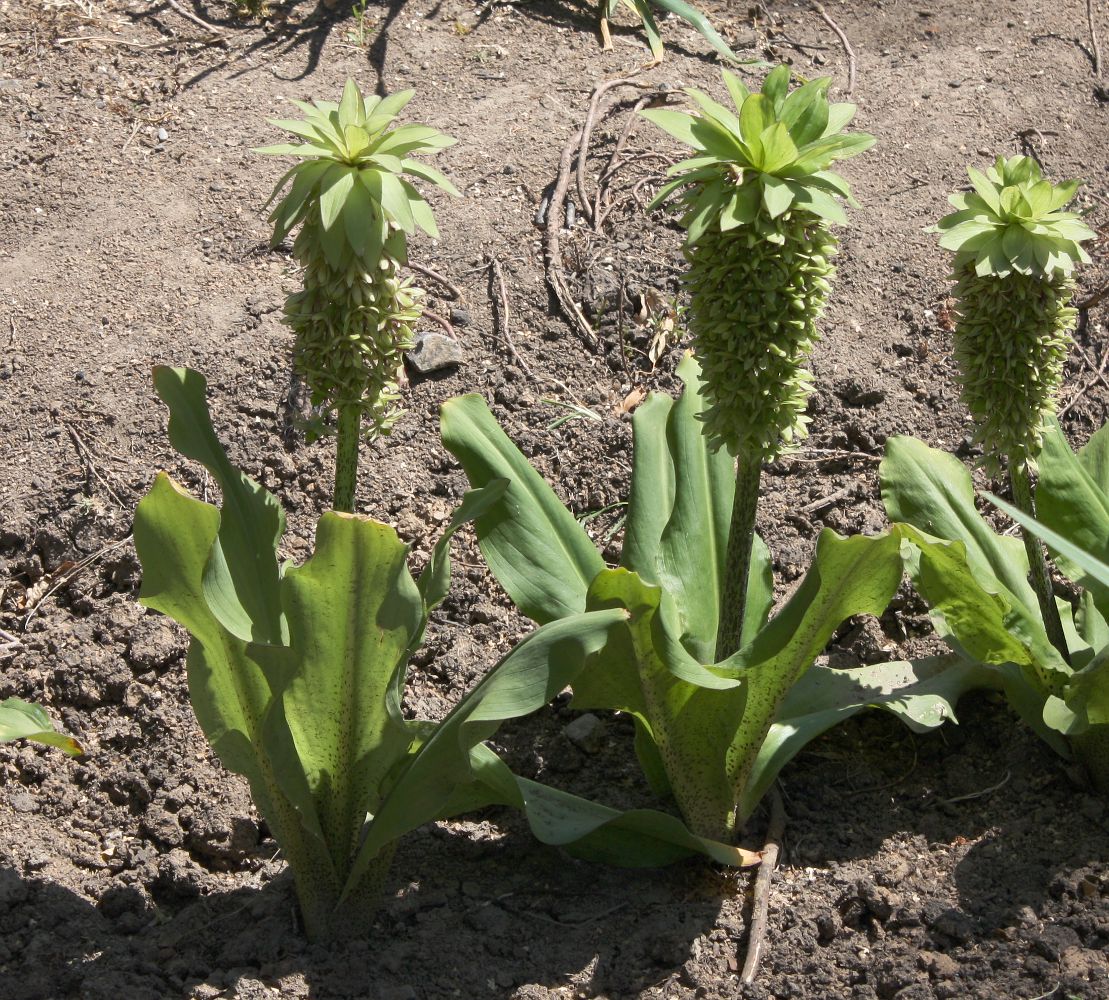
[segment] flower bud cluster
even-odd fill
[[[296,245],[307,253],[302,290],[289,296],[284,306],[285,322],[296,334],[295,369],[308,386],[313,406],[334,413],[350,405],[361,408],[367,435],[371,437],[388,433],[400,413],[398,380],[403,366],[403,353],[412,347],[412,325],[419,319],[421,290],[398,276],[398,261],[384,252],[372,271],[366,271],[366,262],[351,255],[342,268],[334,268],[319,249],[318,222],[305,223]]]
[[[684,250],[689,264],[686,282],[691,294],[690,324],[702,368],[708,405],[704,416],[706,432],[714,447],[725,446],[731,454],[760,454],[771,460],[807,434],[805,410],[812,387],[812,375],[804,366],[819,335],[816,323],[823,311],[834,270],[830,262],[838,244],[823,221],[799,210],[777,220],[781,244],[768,241],[751,227],[706,232],[697,243]]]
[[[1077,312],[1070,304],[1075,286],[1072,276],[1057,273],[1051,276],[1011,274],[1005,277],[976,275],[972,262],[964,262],[953,276],[957,283],[958,321],[953,340],[962,400],[974,422],[973,441],[983,449],[982,466],[992,475],[1001,474],[1003,457],[1013,463],[1034,460],[1040,450],[1045,418],[1053,413]]]

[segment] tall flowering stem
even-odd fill
[[[691,297],[690,324],[703,374],[707,402],[704,429],[714,447],[725,447],[737,460],[737,474],[716,654],[720,661],[739,650],[762,466],[805,437],[812,377],[805,366],[815,342],[834,270],[830,262],[838,246],[829,225],[847,223],[840,198],[854,204],[847,182],[828,168],[833,162],[861,153],[875,143],[869,134],[843,132],[856,111],[852,104],[830,104],[827,97],[830,77],[811,81],[790,91],[791,70],[783,65],[770,72],[759,91],[752,93],[732,72],[722,73],[732,106],[726,107],[697,90],[686,90],[701,112],[691,115],[665,108],[640,113],[694,150],[694,156],[676,165],[651,207],[658,206],[679,190],[687,238],[684,251],[688,266],[686,281]]]
[[[305,118],[270,122],[304,141],[300,144],[280,144],[256,151],[301,159],[279,181],[269,202],[281,197],[270,218],[275,246],[299,225],[292,252],[303,268],[303,287],[285,300],[285,321],[296,334],[295,368],[309,388],[313,405],[328,414],[324,427],[337,433],[334,509],[353,511],[360,441],[364,432],[372,437],[387,433],[400,413],[398,382],[404,351],[411,347],[412,325],[419,318],[421,291],[398,273],[407,260],[407,238],[419,229],[436,239],[439,235],[430,206],[406,176],[427,181],[457,196],[457,190],[440,172],[410,157],[415,153],[439,151],[456,140],[423,125],[390,126],[415,93],[411,90],[381,98],[363,96],[354,80],[348,80],[339,104],[294,102]]]
[[[1075,264],[1090,260],[1080,244],[1095,235],[1075,214],[1063,210],[1075,195],[1079,182],[1072,180],[1057,185],[1044,178],[1036,161],[1026,156],[1007,158],[1000,157],[985,173],[967,168],[973,191],[953,194],[949,199],[956,211],[942,218],[933,231],[941,232],[940,246],[955,252],[952,276],[959,308],[954,343],[962,399],[973,420],[975,441],[982,447],[982,466],[995,477],[1006,468],[1015,504],[1035,517],[1035,497],[1031,476],[1047,418],[1053,413],[1077,312],[1072,306]],[[1032,581],[1049,638],[1066,660],[1067,648],[1042,545],[1036,537],[1022,530]]]

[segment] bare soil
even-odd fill
[[[303,441],[280,304],[298,280],[287,249],[270,252],[262,205],[281,167],[249,151],[275,137],[264,118],[287,116],[289,98],[334,98],[349,75],[369,90],[417,87],[412,116],[460,138],[439,160],[466,199],[434,198],[443,240],[417,242],[412,257],[458,285],[460,301],[427,279],[430,307],[453,324],[466,364],[410,383],[407,413],[392,438],[365,456],[359,507],[396,524],[420,561],[465,485],[437,438],[437,406],[453,394],[477,390],[570,504],[600,540],[614,530],[629,473],[629,409],[639,391],[669,387],[682,343],[667,343],[656,366],[647,351],[679,296],[680,234],[641,209],[674,147],[645,124],[633,126],[601,231],[590,227],[573,184],[577,223],[561,234],[561,266],[596,340],[570,326],[546,290],[537,209],[598,82],[637,70],[647,58],[641,34],[620,19],[611,52],[600,51],[589,6],[543,0],[513,4],[420,0],[367,3],[363,19],[293,1],[260,24],[241,21],[228,4],[0,0],[0,626],[22,644],[0,658],[0,695],[38,699],[88,750],[78,763],[26,746],[0,749],[0,999],[300,997],[382,1000],[605,998],[1109,998],[1109,810],[995,700],[968,697],[958,725],[917,737],[886,716],[862,717],[810,746],[782,775],[788,817],[783,859],[772,890],[769,952],[756,985],[740,986],[751,877],[693,861],[664,871],[629,872],[580,863],[535,843],[517,816],[496,812],[426,827],[402,842],[382,912],[365,942],[310,948],[296,928],[291,885],[241,780],[223,771],[198,730],[186,697],[183,632],[136,604],[139,569],[128,536],[135,506],[160,468],[201,494],[209,484],[170,450],[149,375],[152,364],[192,365],[208,375],[216,423],[236,463],[279,494],[291,515],[286,555],[303,560],[330,488],[330,449]],[[941,215],[967,164],[1029,150],[1053,176],[1086,178],[1079,203],[1102,234],[1109,232],[1109,106],[1082,0],[832,0],[825,7],[854,50],[859,125],[880,138],[876,150],[844,165],[863,205],[843,234],[839,278],[813,365],[817,381],[809,446],[768,471],[760,520],[783,590],[805,570],[818,530],[880,531],[876,465],[887,435],[906,432],[971,457],[952,375],[945,258],[922,228]],[[494,584],[471,538],[457,542],[454,592],[435,617],[409,693],[410,709],[437,718],[527,629]],[[626,721],[607,719],[602,749],[588,754],[563,734],[572,713],[559,704],[498,738],[517,768],[598,797],[636,791]],[[849,59],[835,32],[807,3],[701,3],[735,48],[847,86]],[[1064,394],[1065,425],[1077,445],[1107,418],[1105,304],[1084,315]],[[836,664],[895,657],[927,646],[924,610],[908,596],[879,622],[851,623],[831,652]],[[651,87],[722,89],[712,55],[697,33],[669,19],[666,62],[635,77]],[[591,194],[642,90],[620,87],[595,127],[586,179]],[[1109,279],[1104,235],[1081,279],[1084,296]],[[498,327],[492,258],[506,277],[508,327]],[[551,426],[572,402],[598,415]],[[221,30],[217,45],[180,11],[195,13]],[[1109,45],[1109,10],[1093,2],[1094,25]]]

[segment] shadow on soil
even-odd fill
[[[464,835],[437,826],[416,832],[398,853],[391,890],[368,938],[326,946],[310,946],[296,930],[291,881],[283,875],[262,888],[245,888],[188,900],[153,885],[153,896],[136,885],[115,884],[95,904],[53,883],[0,868],[0,993],[4,1000],[44,1000],[69,996],[90,1000],[150,1000],[193,995],[200,984],[241,997],[271,997],[265,986],[289,996],[287,977],[303,978],[313,1000],[377,1000],[381,997],[459,995],[508,1000],[520,984],[573,985],[592,994],[634,995],[670,975],[690,957],[692,942],[716,926],[723,891],[735,891],[737,880],[707,879],[702,865],[664,871],[624,871],[591,866],[588,897],[563,888],[584,883],[580,871],[566,878],[568,867],[582,864],[553,851],[510,843],[515,837],[491,841],[489,824],[470,824]]]

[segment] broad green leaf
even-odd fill
[[[745,708],[746,690],[742,685],[703,687],[675,675],[672,668],[682,651],[670,642],[660,614],[661,590],[645,584],[627,570],[607,570],[598,575],[590,590],[590,608],[617,607],[629,612],[628,623],[573,681],[574,707],[618,709],[635,714],[644,721],[664,763],[671,790],[692,832],[714,839],[731,839],[736,798],[728,775],[727,758],[729,744]]]
[[[386,694],[424,620],[423,601],[405,563],[407,549],[391,527],[356,515],[328,512],[318,522],[315,552],[303,566],[288,570],[282,583],[282,595],[289,624],[289,644],[268,654],[288,664],[288,679],[282,693],[283,708],[337,870],[342,871],[355,853],[366,813],[377,810],[379,789],[390,769],[406,754],[410,736],[385,711]]]
[[[288,176],[293,176],[293,182],[288,193],[269,217],[269,221],[275,225],[270,246],[278,245],[302,217],[320,180],[330,167],[332,162],[323,160],[316,160],[295,166]]]
[[[399,182],[408,198],[408,202],[415,224],[433,239],[438,239],[440,235],[431,208],[416,188],[403,179]]]
[[[693,355],[687,355],[677,370],[685,386],[681,397],[669,412],[666,428],[666,445],[672,467],[673,501],[660,541],[657,580],[672,599],[680,621],[680,639],[690,655],[700,663],[714,662],[720,607],[735,485],[735,463],[724,447],[710,452],[700,417],[705,407],[700,369]],[[656,503],[665,499],[655,495]]]
[[[322,178],[320,188],[320,218],[324,230],[331,230],[343,214],[348,197],[355,184],[355,178],[358,173],[357,168],[338,165]]]
[[[204,465],[219,485],[223,498],[217,544],[213,545],[204,574],[204,594],[213,614],[229,632],[241,639],[263,642],[281,642],[285,634],[278,594],[279,571],[275,548],[285,529],[284,513],[275,497],[231,464],[212,427],[206,401],[206,379],[194,370],[157,367],[154,371],[155,390],[170,410],[168,433],[171,444],[180,454]]]
[[[750,816],[783,767],[813,739],[866,708],[882,708],[898,716],[913,730],[924,731],[955,720],[954,705],[966,691],[1001,686],[995,673],[969,660],[951,654],[912,661],[896,661],[842,670],[816,666],[808,671],[787,694],[761,748],[740,801],[740,816]]]
[[[1001,206],[999,192],[994,184],[980,172],[973,167],[968,166],[967,173],[975,190],[992,212],[997,213],[1001,212]]]
[[[294,119],[289,120],[279,119],[269,119],[267,123],[284,131],[288,131],[301,138],[306,140],[311,146],[325,148],[325,138],[317,127],[311,123]]]
[[[1103,563],[1109,561],[1109,496],[1088,469],[1102,475],[1107,436],[1098,432],[1079,458],[1071,450],[1057,422],[1051,419],[1043,435],[1043,449],[1038,459],[1039,479],[1036,494],[1036,512],[1042,523]],[[1093,593],[1095,603],[1104,618],[1109,613],[1109,583],[1078,567],[1066,557],[1068,573]]]
[[[715,672],[742,680],[746,701],[728,750],[728,771],[736,803],[747,787],[763,743],[786,695],[820,655],[837,628],[849,617],[859,614],[879,615],[886,609],[900,582],[902,570],[898,539],[894,535],[841,537],[826,528],[819,537],[812,565],[793,597],[745,647],[715,668]]]
[[[353,883],[380,850],[407,832],[441,815],[458,786],[472,782],[470,750],[494,734],[504,720],[526,715],[544,706],[571,682],[590,654],[604,646],[612,629],[622,628],[627,616],[620,609],[576,615],[545,625],[520,643],[471,690],[409,758],[370,823],[350,876]]]
[[[407,105],[415,95],[415,90],[410,89],[392,94],[382,98],[372,110],[368,109],[366,128],[371,134],[386,128],[389,124]]]
[[[794,194],[794,204],[796,208],[802,209],[830,222],[846,225],[847,219],[845,211],[833,196],[824,191],[793,182],[785,181]]]
[[[691,97],[705,115],[713,119],[723,128],[735,134],[739,134],[739,120],[736,114],[695,88],[685,88],[685,93]]]
[[[345,128],[363,126],[366,122],[366,113],[363,99],[357,84],[351,79],[347,79],[338,109],[339,125]]]
[[[652,122],[679,141],[694,148],[701,148],[700,144],[695,138],[692,131],[693,126],[698,119],[687,113],[664,109],[645,109],[638,112],[641,116]]]
[[[387,216],[405,232],[411,235],[416,229],[408,196],[400,180],[393,174],[376,170],[364,170],[359,173],[359,177],[375,199],[381,205]]]
[[[409,159],[405,159],[401,161],[404,173],[429,181],[455,197],[462,197],[461,192],[440,172],[431,166]]]
[[[562,847],[573,856],[620,867],[657,867],[681,860],[694,853],[700,853],[721,864],[743,866],[757,864],[761,857],[759,853],[693,835],[677,817],[654,810],[644,809],[620,811],[515,775],[487,747],[479,746],[472,751],[471,760],[474,776],[484,795],[485,804],[503,804],[523,812],[533,833],[541,842]]]
[[[188,630],[191,640],[186,660],[189,696],[200,727],[224,766],[248,778],[253,798],[292,864],[305,864],[334,876],[329,859],[317,839],[318,822],[310,809],[299,814],[279,785],[270,755],[263,751],[263,727],[274,701],[271,680],[257,659],[250,655],[250,645],[227,630],[215,615],[205,583],[206,568],[220,531],[221,512],[189,496],[162,472],[137,509],[134,527],[135,547],[143,569],[140,603],[166,614]],[[304,779],[297,768],[282,775],[282,782],[294,788]],[[274,543],[258,539],[272,550]]]
[[[725,41],[713,27],[710,21],[693,5],[682,0],[650,0],[653,4],[681,18],[691,25],[712,47],[721,57],[730,62],[734,63],[739,61]]]
[[[771,557],[768,547],[759,535],[755,534],[752,547],[743,622],[741,632],[741,643],[745,645],[752,640],[766,624],[774,602],[774,584]]]
[[[762,169],[763,158],[761,135],[774,121],[772,102],[763,94],[756,93],[747,98],[740,109],[740,127],[741,135],[751,153],[753,163],[757,168]]]
[[[763,187],[763,204],[768,214],[771,219],[777,218],[789,208],[794,199],[793,191],[787,182],[769,175],[761,175],[760,180]]]
[[[747,183],[735,189],[722,211],[720,217],[720,227],[723,232],[754,222],[761,206],[761,189],[756,183]]]
[[[645,583],[658,585],[658,563],[660,541],[674,503],[675,471],[667,440],[666,426],[674,401],[668,394],[651,392],[632,417],[633,439],[633,461],[621,559],[621,565],[637,573]]]
[[[744,102],[750,94],[749,90],[735,74],[725,68],[722,72],[726,87],[733,102],[736,108],[737,112],[741,109]]]
[[[1079,461],[1092,478],[1097,487],[1104,493],[1109,493],[1109,422],[1092,435],[1086,445],[1078,453]]]
[[[1031,585],[1027,581],[1028,565],[1024,547],[1019,539],[999,537],[981,517],[974,506],[974,491],[969,473],[957,459],[914,438],[894,435],[888,439],[884,458],[879,469],[882,499],[891,521],[904,521],[939,539],[962,541],[966,547],[967,562],[979,583],[988,590],[994,590],[993,581],[999,581],[1028,612],[1038,618],[1038,603]]]
[[[386,133],[374,147],[375,155],[388,154],[403,158],[412,152],[427,149],[437,150],[447,148],[455,144],[457,140],[452,137],[427,126],[412,124],[398,127]]]
[[[656,62],[661,62],[664,55],[664,49],[659,30],[648,0],[624,0],[625,4],[638,15],[643,26],[652,55],[652,59]]]
[[[342,217],[346,238],[355,255],[368,262],[367,270],[376,267],[379,261],[379,252],[370,257],[366,251],[377,244],[370,237],[375,226],[378,208],[364,185],[355,183],[352,176],[350,189],[346,196],[345,209],[342,213]]]
[[[445,447],[460,461],[472,486],[481,487],[500,477],[511,481],[504,498],[475,521],[481,550],[494,575],[523,614],[542,624],[585,610],[588,586],[606,564],[583,528],[500,428],[481,396],[470,395],[451,399],[442,407],[442,436]]]
[[[798,150],[792,139],[788,130],[783,123],[778,122],[763,132],[760,138],[763,149],[763,156],[762,169],[769,173],[774,173],[794,162],[797,157]]]
[[[853,119],[857,109],[856,105],[849,103],[836,103],[829,105],[827,123],[820,138],[825,138],[839,134]]]
[[[999,581],[981,581],[969,565],[967,546],[960,540],[938,540],[919,531],[910,525],[896,525],[894,530],[911,544],[905,551],[907,567],[915,588],[930,606],[934,623],[940,636],[951,636],[971,658],[996,666],[1010,662],[1034,671],[1046,692],[1053,687],[1052,674],[1057,656],[1044,655],[1047,639],[1038,617],[1031,616]]]
[[[434,546],[428,561],[417,582],[417,586],[425,607],[430,610],[438,606],[448,593],[451,575],[450,554],[450,544],[457,531],[489,510],[504,497],[509,485],[508,479],[494,479],[482,488],[467,491],[443,533]]]
[[[783,103],[780,115],[780,119],[788,129],[794,143],[799,146],[812,142],[822,137],[829,118],[829,106],[825,97],[829,83],[828,77],[807,82],[788,95]]]
[[[0,702],[0,744],[19,739],[24,739],[41,744],[56,747],[72,757],[81,755],[84,751],[73,737],[55,731],[47,713],[40,706],[22,701],[16,698],[7,698]]]
[[[766,77],[761,88],[762,94],[771,102],[774,114],[779,115],[783,106],[791,77],[791,69],[786,65],[782,64],[774,68]]]

